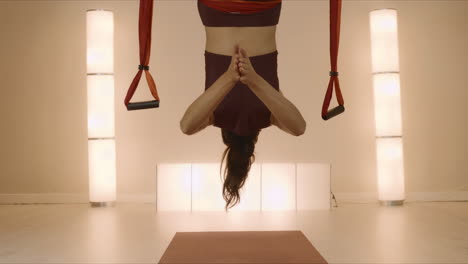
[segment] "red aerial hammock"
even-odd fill
[[[151,45],[151,31],[153,0],[140,0],[139,22],[140,63],[138,72],[130,86],[125,99],[125,104],[128,110],[134,110],[152,108],[158,108],[160,100],[157,91],[155,83],[149,71],[149,61]],[[343,98],[341,92],[338,78],[337,65],[337,59],[339,43],[340,29],[340,21],[342,0],[330,0],[330,55],[331,63],[330,80],[323,103],[322,110],[322,119],[327,120],[345,111]],[[149,88],[155,100],[150,101],[129,103],[138,85],[142,74],[142,70],[145,70],[145,74]],[[334,81],[336,85],[335,91],[339,105],[331,110],[327,111],[332,97]]]
[[[322,111],[321,115],[323,120],[327,120],[345,111],[343,98],[341,92],[338,78],[337,65],[337,60],[339,43],[340,29],[340,24],[341,10],[342,0],[330,0],[330,51],[331,67],[330,76],[331,76],[327,91],[323,102]],[[329,112],[328,109],[332,96],[333,90],[333,85],[334,81],[336,85],[336,94],[339,105],[331,110]]]
[[[135,110],[151,108],[158,108],[160,100],[157,92],[156,85],[149,71],[149,62],[151,46],[151,31],[153,7],[153,0],[140,0],[139,13],[139,38],[140,64],[138,67],[139,70],[133,80],[129,88],[126,96],[124,102],[128,110]],[[155,100],[129,103],[139,83],[143,69],[145,74],[150,91]]]

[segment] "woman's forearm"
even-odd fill
[[[180,127],[182,131],[186,134],[190,134],[201,126],[204,122],[214,110],[221,102],[230,90],[235,86],[235,82],[225,74],[222,74],[217,80],[188,107],[185,113],[180,122]]]
[[[255,79],[249,86],[251,89],[257,96],[267,107],[275,117],[279,123],[280,123],[288,129],[298,135],[302,135],[305,131],[306,127],[306,123],[304,119],[299,111],[293,103],[292,103],[267,82],[265,79],[258,75]]]

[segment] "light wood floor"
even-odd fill
[[[301,230],[329,263],[468,263],[468,202],[433,202],[407,203],[399,207],[384,207],[377,204],[357,204],[338,202],[338,206],[329,211],[289,212],[278,212],[180,213],[156,212],[154,204],[118,204],[113,208],[92,208],[89,204],[15,205],[0,205],[0,263],[157,263],[176,232],[262,230]]]

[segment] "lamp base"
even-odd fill
[[[379,204],[383,206],[400,206],[404,204],[404,200],[379,200]]]
[[[115,207],[116,204],[115,201],[109,201],[107,202],[90,202],[92,208],[93,207]]]

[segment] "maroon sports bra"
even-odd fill
[[[248,0],[232,0],[228,1],[224,0],[197,0],[199,14],[203,25],[213,27],[243,27],[268,26],[277,25],[279,20],[282,2],[281,0],[256,1]]]

